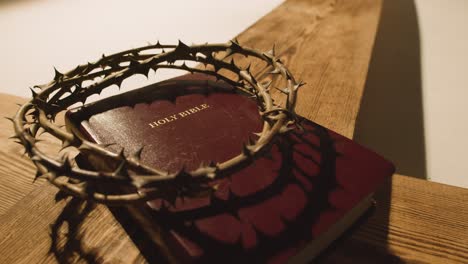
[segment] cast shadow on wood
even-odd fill
[[[357,119],[354,140],[375,150],[394,163],[398,172],[423,179],[427,177],[426,165],[422,97],[419,29],[414,1],[394,0],[384,0],[379,24],[363,96]],[[392,187],[391,177],[380,189],[375,196],[377,205],[370,217],[362,219],[363,227],[356,230],[350,230],[327,251],[334,251],[339,254],[323,254],[320,262],[324,263],[400,263],[405,262],[394,255],[389,247],[390,218]]]
[[[361,105],[357,120],[354,139],[358,142],[369,147],[394,162],[398,173],[423,179],[427,178],[422,94],[420,46],[420,35],[415,4],[413,0],[384,0],[382,8],[381,20],[379,24]]]
[[[315,263],[338,263],[342,264],[367,263],[371,264],[376,263],[407,263],[394,253],[389,247],[388,243],[389,223],[391,188],[392,179],[390,177],[386,183],[382,185],[375,195],[376,205],[364,215],[334,243],[318,257]]]
[[[98,263],[102,262],[98,255],[97,249],[90,250],[85,248],[82,242],[82,235],[81,225],[84,220],[95,207],[93,203],[73,197],[66,205],[56,220],[51,226],[51,244],[49,252],[53,254],[58,262],[62,264],[70,263],[74,263],[79,260],[89,263]],[[58,192],[56,196],[56,202],[66,197],[62,192]]]

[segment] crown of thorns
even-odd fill
[[[35,179],[41,176],[66,193],[86,199],[108,204],[119,204],[145,201],[157,198],[173,200],[175,196],[196,194],[207,190],[214,190],[215,186],[208,184],[228,170],[246,162],[253,161],[272,141],[277,135],[288,132],[296,122],[294,109],[298,90],[304,83],[298,82],[283,64],[275,55],[274,47],[271,51],[263,52],[242,46],[234,40],[227,43],[217,44],[187,45],[179,41],[178,45],[165,45],[158,43],[105,56],[93,63],[83,64],[68,72],[62,73],[56,70],[54,79],[48,83],[31,88],[33,98],[20,107],[14,118],[8,118],[13,122],[16,141],[24,146],[25,151],[37,168]],[[140,163],[141,148],[131,156],[125,156],[123,150],[117,153],[108,150],[105,145],[94,143],[81,138],[54,122],[57,114],[80,102],[84,104],[91,95],[100,93],[106,88],[116,84],[120,88],[123,80],[135,74],[148,75],[150,70],[165,69],[183,70],[192,73],[202,73],[216,77],[216,80],[225,82],[251,96],[256,100],[260,115],[264,122],[262,131],[257,134],[258,138],[245,144],[239,154],[226,161],[218,163],[201,164],[196,170],[188,171],[183,168],[177,172],[170,172],[151,167]],[[115,170],[110,172],[84,169],[77,166],[74,158],[69,155],[58,155],[54,157],[46,154],[37,143],[41,133],[48,133],[62,142],[62,148],[73,148],[79,152],[90,152],[118,165]],[[240,67],[234,61],[235,55],[243,55],[247,58],[258,59],[266,63],[262,78],[270,75],[276,78],[283,78],[286,84],[284,88],[276,88],[287,97],[283,107],[273,102],[270,93],[271,80],[262,81],[251,73],[250,66]],[[114,184],[130,187],[134,192],[109,193],[92,187],[97,184]],[[229,78],[219,72],[221,70],[228,71],[235,78]],[[186,65],[190,61],[196,62],[205,67]],[[85,81],[91,84],[84,86]],[[143,188],[147,191],[138,192]]]

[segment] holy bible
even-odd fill
[[[130,206],[128,212],[169,262],[194,263],[299,263],[310,261],[357,220],[372,204],[372,194],[385,179],[393,174],[394,168],[392,164],[373,152],[338,134],[304,118],[298,127],[286,134],[277,137],[265,154],[227,176],[214,182],[218,189],[214,192],[202,197],[175,197],[165,200],[158,199],[139,206]],[[256,101],[232,89],[227,85],[201,75],[187,75],[115,96],[67,112],[67,126],[79,136],[98,143],[111,144],[108,148],[117,152],[124,148],[124,154],[129,155],[142,147],[141,163],[172,172],[185,168],[191,170],[198,168],[201,163],[222,162],[240,153],[243,145],[261,131],[263,121],[259,115]],[[96,162],[93,157],[88,157],[89,162],[99,169],[106,169],[102,162]]]

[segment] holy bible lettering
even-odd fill
[[[171,115],[155,121],[148,123],[148,125],[152,128],[156,128],[162,125],[178,120],[179,118],[183,118],[188,117],[188,116],[206,109],[210,107],[208,104],[201,104],[198,106],[196,106],[187,110],[182,111],[176,114]]]

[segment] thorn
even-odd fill
[[[128,176],[128,174],[126,168],[126,160],[122,160],[122,161],[116,169],[113,174],[116,176]]]
[[[293,130],[293,128],[285,126],[284,126],[280,128],[279,133],[279,134],[283,134],[288,132],[292,130]]]
[[[274,43],[271,50],[270,49],[270,53],[274,56],[276,56],[276,43]]]
[[[189,175],[186,172],[186,167],[184,164],[175,175],[175,179],[184,180],[186,180],[186,177]],[[189,177],[191,178],[190,175]]]
[[[181,68],[185,70],[190,71],[190,68],[186,65],[185,61],[184,61],[181,66]]]
[[[134,59],[131,59],[128,67],[131,69],[138,68],[140,65],[139,61]]]
[[[270,89],[270,85],[272,84],[272,80],[268,80],[268,81],[261,83],[261,84],[266,91],[269,91]]]
[[[253,134],[259,137],[260,137],[262,133],[260,132],[256,133],[255,131],[254,133],[251,134]]]
[[[276,68],[275,69],[267,73],[272,74],[280,74],[281,73],[280,69]]]
[[[237,39],[238,38],[235,38],[229,42],[231,43],[230,48],[233,52],[238,52],[242,50],[242,48],[239,43]]]
[[[245,68],[247,69],[243,69],[246,71],[250,74],[251,63],[249,63],[249,65]]]
[[[54,198],[55,202],[60,202],[60,201],[65,199],[65,198],[69,197],[69,194],[68,194],[63,191],[58,191],[60,192],[57,192]]]
[[[31,157],[31,160],[34,161],[41,161],[41,158],[39,156],[35,155]]]
[[[90,62],[87,62],[86,71],[88,71],[88,70],[93,68],[94,66],[94,64]]]
[[[40,170],[37,170],[32,182],[35,183],[38,178],[42,176],[42,174],[38,171]]]
[[[123,160],[126,160],[126,158],[124,153],[124,149],[123,146],[117,155],[119,156],[117,157]]]
[[[273,44],[272,49],[264,53],[265,54],[270,56],[268,57],[275,57],[276,52],[275,49],[275,44]]]
[[[84,144],[81,144],[78,148],[78,149],[81,153],[81,151],[91,150],[91,149],[88,145]]]
[[[49,85],[43,84],[45,85],[35,85],[32,87],[37,88],[41,90],[48,86]]]
[[[233,57],[230,62],[230,63],[234,68],[238,69],[238,67],[235,63],[235,61]]]
[[[242,152],[247,156],[250,157],[252,153],[251,152],[248,146],[244,143],[242,148]]]
[[[37,170],[32,182],[35,183],[37,179],[42,178],[40,177],[44,178],[48,176],[48,175],[52,175],[52,173],[50,172],[42,174],[38,171],[40,170]]]
[[[77,94],[78,93],[82,90],[83,90],[83,88],[81,84],[76,84],[74,85],[75,87],[75,91],[74,89],[73,94]]]
[[[36,109],[35,109],[31,112],[27,113],[27,116],[31,116],[33,118],[31,119],[37,120],[39,116],[39,111],[37,107]],[[33,121],[37,123],[39,122]]]
[[[188,52],[190,49],[190,47],[188,46],[180,40],[179,40],[177,45],[174,51],[177,52]]]
[[[138,148],[136,152],[132,155],[132,158],[139,161],[141,158],[141,154],[143,150],[144,146],[143,146],[139,148]]]
[[[212,160],[211,160],[208,165],[208,166],[213,168],[217,168],[217,164]]]
[[[119,90],[120,90],[124,79],[121,77],[115,79],[115,83],[117,86]],[[85,99],[86,101],[86,98]]]
[[[248,145],[251,146],[255,145],[257,143],[250,137],[248,137]]]
[[[61,168],[62,173],[66,173],[70,172],[70,171],[72,167],[72,166],[69,159],[66,156],[62,164],[60,170]]]
[[[54,67],[55,77],[54,75],[54,79],[57,83],[58,82],[62,80],[64,75],[60,72]]]
[[[33,90],[34,89],[30,87],[30,88],[32,95],[33,99],[37,97],[38,93]]]
[[[157,40],[156,44],[154,45],[156,48],[160,48],[163,46],[161,45],[159,40]]]
[[[294,85],[293,90],[294,88],[294,91],[298,90],[298,89],[306,84],[306,83],[301,80],[298,84]]]
[[[274,88],[284,94],[288,95],[290,92],[291,91],[287,88],[282,89],[275,87]]]
[[[3,117],[6,119],[14,123],[14,119],[11,117]]]
[[[212,67],[213,65],[214,71],[216,74],[220,69],[224,68],[220,65],[222,64],[217,60],[213,60],[215,61],[211,62]],[[218,81],[219,79],[218,75],[217,74],[216,76],[215,76]]]
[[[35,183],[37,179],[41,178],[41,177],[45,178],[43,177],[47,177],[45,176],[52,174],[49,172],[50,173],[41,174],[39,170],[37,170],[32,182]]]
[[[145,187],[146,184],[148,184],[148,181],[141,177],[130,176],[130,177],[132,180],[133,185],[138,188],[142,188]]]
[[[224,60],[233,54],[233,53],[232,49],[228,48],[225,50],[225,54],[221,57],[218,59],[222,61]]]
[[[19,136],[17,135],[12,135],[14,136],[10,136],[9,139],[19,139]]]
[[[71,146],[71,141],[67,140],[63,140],[62,143],[61,149],[58,151],[61,151],[70,146]]]

